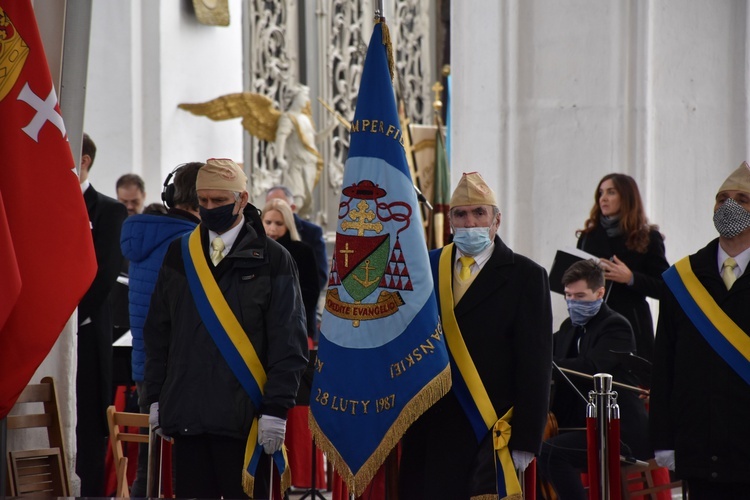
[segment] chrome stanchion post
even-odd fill
[[[609,500],[610,496],[609,491],[608,440],[608,424],[610,413],[610,404],[612,385],[612,377],[610,374],[600,373],[594,375],[594,382],[597,413],[597,431],[599,467],[599,485],[602,500]]]

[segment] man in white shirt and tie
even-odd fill
[[[657,463],[676,471],[676,475],[686,481],[690,499],[746,498],[750,489],[750,454],[748,448],[750,429],[746,424],[750,419],[750,353],[748,337],[750,329],[750,273],[745,272],[750,262],[750,166],[744,161],[724,182],[717,192],[714,208],[714,225],[720,236],[698,252],[678,262],[663,275],[668,288],[661,302],[656,337],[652,387],[650,401],[650,430]]]
[[[404,437],[399,481],[400,497],[412,500],[441,498],[464,499],[484,495],[498,495],[500,488],[494,456],[505,455],[499,463],[523,471],[539,451],[547,418],[551,367],[552,325],[549,289],[546,271],[537,264],[507,247],[497,234],[501,224],[501,215],[494,193],[477,171],[463,175],[451,198],[450,221],[454,242],[430,253],[434,282],[439,301],[443,328],[451,356],[453,388],[414,423]],[[507,441],[501,450],[493,450],[493,436],[509,424],[511,428],[504,437]],[[514,487],[506,479],[517,474],[501,465],[506,491]],[[487,410],[481,424],[473,417],[479,407]]]

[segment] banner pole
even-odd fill
[[[378,0],[377,3],[376,11],[375,12],[375,16],[381,18],[385,19],[384,4],[384,0]]]

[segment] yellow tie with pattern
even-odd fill
[[[213,263],[215,267],[223,258],[223,252],[225,245],[223,241],[220,237],[216,237],[211,243],[212,251],[210,256]]]
[[[724,261],[722,269],[722,278],[728,291],[730,289],[736,280],[734,269],[737,265],[736,261],[730,257]]]

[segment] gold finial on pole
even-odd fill
[[[440,101],[441,94],[444,88],[444,87],[439,81],[434,84],[431,88],[435,95],[435,99],[432,104],[435,111],[438,112],[442,109],[443,104],[441,100]]]

